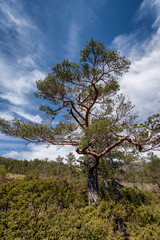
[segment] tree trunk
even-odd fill
[[[87,173],[87,185],[88,197],[88,201],[89,205],[94,205],[98,203],[98,189],[97,172],[97,168],[93,170],[91,169],[95,164],[95,157],[91,155],[88,155]],[[88,150],[91,150],[91,147],[89,147],[90,149]]]

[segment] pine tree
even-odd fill
[[[88,187],[89,204],[96,204],[98,200],[97,169],[100,159],[111,151],[114,153],[118,149],[124,150],[126,144],[134,146],[138,151],[143,152],[154,149],[160,149],[160,114],[149,117],[147,121],[141,124],[136,124],[136,117],[133,113],[133,107],[129,99],[122,94],[118,94],[119,88],[118,78],[129,70],[130,61],[120,56],[120,53],[106,48],[105,44],[97,40],[91,39],[80,53],[81,57],[79,63],[71,62],[67,59],[57,64],[52,68],[52,72],[42,80],[37,80],[37,89],[36,96],[44,100],[44,104],[39,109],[51,117],[52,122],[39,124],[31,122],[27,122],[17,119],[9,121],[0,118],[0,128],[1,132],[7,135],[16,136],[31,142],[45,142],[55,145],[71,145],[76,147],[76,153],[88,156],[87,177]],[[58,114],[60,120],[58,124],[54,123],[54,120]]]

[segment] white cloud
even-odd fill
[[[15,117],[9,112],[0,112],[0,118],[3,118],[7,120],[11,120]]]
[[[6,120],[10,120],[14,118],[16,113],[17,114],[21,116],[19,117],[27,118],[25,119],[39,123],[40,123],[42,119],[41,118],[38,114],[34,115],[30,113],[35,104],[31,104],[32,99],[30,99],[29,94],[34,92],[36,89],[36,80],[45,78],[45,74],[37,70],[17,72],[15,74],[15,70],[14,67],[7,66],[3,60],[1,66],[0,64],[1,78],[2,76],[0,83],[0,98],[8,101],[7,106],[8,110],[4,111],[1,111],[0,116],[1,118],[5,118]]]
[[[11,151],[10,153],[6,154],[3,155],[3,157],[11,158],[16,159],[17,158],[18,152],[16,151]]]
[[[6,62],[1,59],[0,60],[0,70],[1,74],[0,89],[0,98],[7,100],[12,104],[17,105],[22,105],[20,106],[27,105],[29,100],[27,97],[27,94],[34,91],[36,88],[36,80],[40,79],[45,77],[44,73],[38,70],[26,71],[16,71],[16,67],[14,66],[8,66]],[[20,68],[20,63],[19,66]]]
[[[28,145],[27,146],[27,150],[22,152],[14,151],[8,152],[10,153],[3,154],[4,157],[9,157],[19,159],[23,159],[32,160],[37,158],[39,159],[43,159],[47,158],[50,160],[55,160],[60,154],[60,156],[65,158],[68,153],[73,152],[73,153],[77,158],[81,155],[79,155],[75,152],[75,148],[71,146],[63,147],[59,148],[56,146],[50,145],[48,148],[46,144],[37,145],[35,144],[30,144]]]
[[[131,99],[136,106],[136,109],[141,117],[141,118],[145,118],[150,115],[160,112],[160,51],[160,27],[155,32],[155,33],[143,41],[139,42],[136,37],[141,32],[133,33],[129,35],[125,35],[119,36],[113,41],[113,46],[116,46],[118,50],[120,50],[122,54],[128,57],[131,61],[131,65],[129,73],[125,74],[123,78],[120,80],[121,90],[123,92],[131,97]],[[152,1],[144,0],[139,11],[139,14],[146,9],[145,6],[150,7],[150,11],[153,6],[154,1],[154,8],[157,3],[157,12],[159,8],[159,15],[160,13],[160,2],[155,0],[151,3]],[[155,16],[156,20],[158,19],[156,14]]]

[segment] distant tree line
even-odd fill
[[[45,160],[35,159],[30,161],[26,160],[18,160],[10,158],[0,157],[0,176],[1,178],[6,177],[7,173],[16,174],[20,174],[24,175],[28,177],[38,177],[42,178],[51,177],[53,176],[59,178],[66,178],[70,181],[75,178],[78,178],[80,173],[78,165],[75,165],[76,161],[76,157],[75,156],[71,151],[66,157],[65,159],[59,155],[55,160],[49,161],[48,158],[43,159]]]
[[[79,180],[82,182],[86,182],[85,178],[86,174],[86,169],[85,165],[87,161],[87,157],[83,157],[76,159],[75,155],[71,152],[64,158],[59,155],[55,160],[49,161],[46,157],[44,160],[36,159],[30,161],[26,160],[18,160],[10,158],[0,157],[0,178],[3,178],[7,176],[7,173],[14,174],[20,174],[24,175],[28,177],[38,177],[43,178],[52,177],[61,178],[65,178],[69,181],[75,180]],[[104,188],[105,186],[104,182],[109,182],[113,184],[113,185],[120,182],[141,183],[139,184],[147,183],[151,183],[160,185],[160,174],[159,176],[160,168],[160,159],[156,154],[150,153],[145,157],[139,159],[134,155],[130,153],[126,155],[121,156],[119,152],[119,158],[122,160],[119,160],[117,155],[117,161],[113,160],[108,156],[103,158],[98,168],[100,188],[102,184]]]

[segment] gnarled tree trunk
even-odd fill
[[[98,189],[97,168],[93,169],[92,169],[95,164],[96,159],[95,158],[94,156],[90,155],[88,155],[87,172],[87,185],[88,197],[88,201],[89,205],[94,205],[98,203]],[[91,147],[89,147],[90,149],[88,150],[91,150]]]

